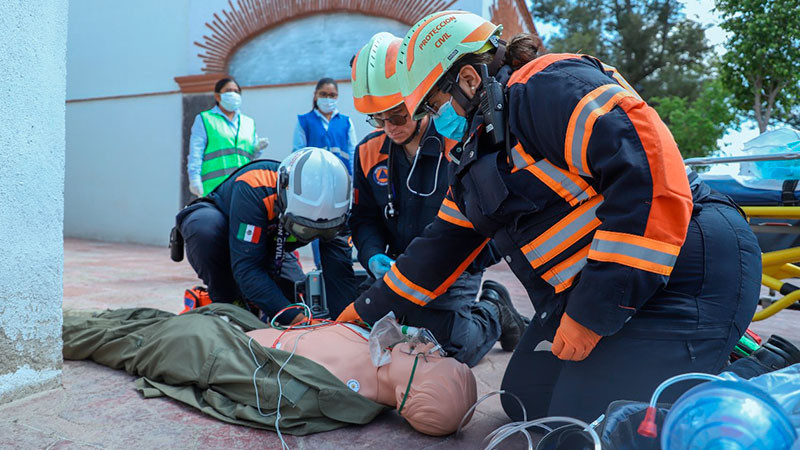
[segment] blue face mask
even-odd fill
[[[434,124],[438,133],[452,140],[461,141],[466,133],[468,126],[467,118],[459,116],[452,105],[452,99],[442,105],[439,109],[437,114],[433,118]]]

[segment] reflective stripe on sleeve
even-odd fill
[[[395,264],[385,275],[383,279],[391,290],[402,297],[420,306],[424,306],[434,297],[433,293],[413,283],[400,273]]]
[[[664,243],[648,238],[630,234],[600,230],[596,233],[592,242],[589,257],[594,260],[617,263],[638,269],[669,276],[680,252],[680,246]]]
[[[436,216],[445,221],[458,226],[471,229],[474,227],[471,223],[460,211],[454,201],[444,198],[439,211]]]
[[[589,245],[577,252],[569,258],[565,260],[546,272],[543,277],[554,289],[556,294],[562,292],[571,286],[574,280],[577,275],[587,263],[587,256],[589,252]]]
[[[572,206],[597,195],[595,190],[579,177],[555,166],[545,159],[543,159],[525,169],[538,178]]]
[[[574,109],[568,125],[565,142],[565,159],[571,172],[588,177],[592,176],[589,170],[586,152],[593,127],[598,117],[607,113],[625,97],[632,97],[633,95],[618,84],[609,84],[598,87],[584,96]]]
[[[596,210],[602,203],[603,197],[599,195],[581,205],[531,242],[521,249],[534,269],[542,266],[601,225],[601,221],[596,216]]]
[[[511,150],[514,168],[513,172],[517,170],[521,170],[535,163],[534,159],[529,155],[524,150],[520,143],[517,143]]]
[[[620,84],[624,88],[627,90],[637,98],[642,99],[638,93],[617,70],[617,69],[605,63],[601,63],[604,70],[612,72],[612,78]]]
[[[534,175],[558,195],[573,206],[596,195],[596,191],[578,175],[571,173],[556,166],[551,163],[546,159],[542,159],[536,162],[526,151],[519,143],[511,149],[513,167],[512,174],[520,170],[525,170]]]

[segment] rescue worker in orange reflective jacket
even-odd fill
[[[352,74],[354,106],[360,112],[368,115],[368,122],[378,130],[366,136],[356,148],[354,174],[354,202],[349,224],[361,264],[372,274],[363,289],[384,276],[393,261],[433,221],[448,188],[445,152],[457,143],[438,134],[430,119],[412,120],[403,101],[396,75],[397,52],[403,40],[383,31],[375,35],[354,57]],[[493,280],[487,280],[481,285],[484,269],[500,260],[487,248],[448,288],[430,308],[416,307],[396,316],[401,323],[429,329],[449,355],[471,367],[476,365],[498,340],[505,351],[513,351],[526,327],[526,319],[517,312],[505,287]]]
[[[569,54],[538,55],[539,38],[519,34],[507,44],[499,39],[502,28],[464,11],[445,11],[423,18],[406,35],[398,57],[404,98],[415,119],[430,113],[439,132],[464,144],[451,150],[450,192],[431,226],[405,250],[388,273],[346,309],[339,319],[376,320],[386,312],[435,303],[438,297],[491,238],[526,289],[537,312],[508,365],[501,388],[520,396],[530,416],[563,415],[590,421],[599,416],[613,399],[646,400],[660,382],[680,372],[719,372],[755,311],[759,291],[760,250],[745,220],[730,199],[717,194],[685,172],[677,145],[658,116],[614,69],[589,56]],[[503,400],[504,409],[515,420],[522,416],[513,398]]]

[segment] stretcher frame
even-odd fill
[[[800,260],[800,246],[762,253],[762,285],[774,291],[781,293],[784,296],[754,314],[753,321],[758,321],[766,319],[789,307],[800,300],[800,287],[782,280],[789,278],[800,278],[800,266],[796,265]],[[731,163],[800,159],[800,153],[791,153],[769,154],[728,157],[689,158],[684,161],[685,165],[690,166]],[[749,218],[768,218],[800,220],[800,206],[743,206],[742,208],[746,214],[749,222]]]

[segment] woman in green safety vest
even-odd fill
[[[233,78],[227,77],[219,80],[214,89],[215,107],[197,114],[191,130],[190,145],[187,168],[190,191],[198,197],[208,194],[241,166],[259,157],[261,152],[269,143],[267,138],[258,139],[253,118],[239,112],[241,101],[241,88]]]

